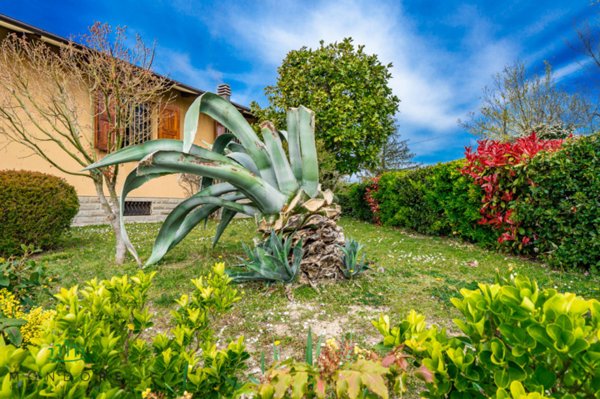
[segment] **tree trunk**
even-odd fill
[[[116,198],[116,190],[112,181],[107,182],[109,190],[111,194],[111,201],[108,200],[104,192],[104,181],[102,175],[93,176],[93,178],[98,198],[105,213],[107,221],[112,227],[115,237],[116,244],[115,247],[115,263],[118,265],[122,265],[125,261],[126,255],[128,250],[133,256],[138,264],[141,266],[141,262],[135,251],[132,247],[128,248],[127,243],[122,234],[120,223],[120,215],[118,198]],[[112,182],[113,187],[110,186]]]

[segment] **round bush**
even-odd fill
[[[54,176],[37,172],[25,171],[0,171],[0,255],[7,256],[18,254],[21,250],[21,244],[33,245],[37,248],[47,249],[56,245],[60,237],[69,227],[79,208],[78,199],[74,188],[62,179]]]

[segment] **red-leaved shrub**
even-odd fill
[[[380,208],[379,203],[374,196],[377,192],[379,188],[379,183],[380,177],[378,176],[373,178],[372,177],[370,184],[366,186],[365,193],[365,200],[368,204],[373,216],[373,222],[378,225],[381,225],[380,212]]]
[[[552,152],[558,150],[563,143],[564,139],[540,140],[534,132],[529,136],[520,138],[513,142],[503,142],[491,140],[484,140],[478,141],[478,146],[475,152],[468,146],[465,153],[467,164],[461,169],[461,173],[470,176],[476,184],[482,188],[484,194],[480,211],[481,217],[478,223],[489,225],[500,232],[498,243],[506,243],[512,246],[514,250],[522,250],[531,240],[535,232],[523,229],[514,214],[514,205],[518,198],[525,192],[524,187],[536,185],[533,181],[525,177],[524,169],[529,161],[540,151]]]

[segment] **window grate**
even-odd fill
[[[123,212],[124,216],[144,216],[151,215],[152,201],[125,201],[124,208]]]

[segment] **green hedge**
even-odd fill
[[[357,219],[370,222],[373,221],[373,215],[365,199],[366,189],[369,184],[368,182],[362,182],[360,183],[349,184],[341,187],[336,194],[338,203],[341,206],[343,215]]]
[[[528,252],[543,259],[553,266],[600,270],[600,134],[567,141],[562,149],[553,153],[542,152],[527,164],[514,166],[519,174],[525,173],[526,179],[512,187],[517,190],[514,210],[521,229],[533,233],[534,241],[528,248]],[[488,226],[479,224],[483,194],[480,187],[473,184],[471,178],[460,173],[465,161],[461,160],[413,170],[384,173],[379,180],[379,189],[374,197],[379,201],[381,224],[408,228],[429,235],[450,235],[487,246],[496,246],[501,232]],[[363,196],[369,181],[345,187],[342,209],[345,215],[371,221],[373,216]]]
[[[379,189],[374,197],[379,201],[381,224],[409,228],[424,234],[436,234],[437,222],[442,215],[428,202],[426,193],[428,180],[432,175],[432,168],[423,168],[410,171],[391,172],[383,174],[379,181]]]
[[[568,141],[560,151],[549,154],[542,154],[531,161],[526,171],[527,177],[535,183],[524,200],[517,203],[516,214],[520,221],[535,232],[534,249],[552,266],[594,268],[600,272],[600,135],[596,134],[573,141]]]
[[[60,237],[69,227],[79,208],[78,199],[74,188],[60,178],[42,173],[26,171],[0,171],[0,253],[3,257],[20,253],[22,244],[33,245],[38,248],[46,249],[56,245]]]

